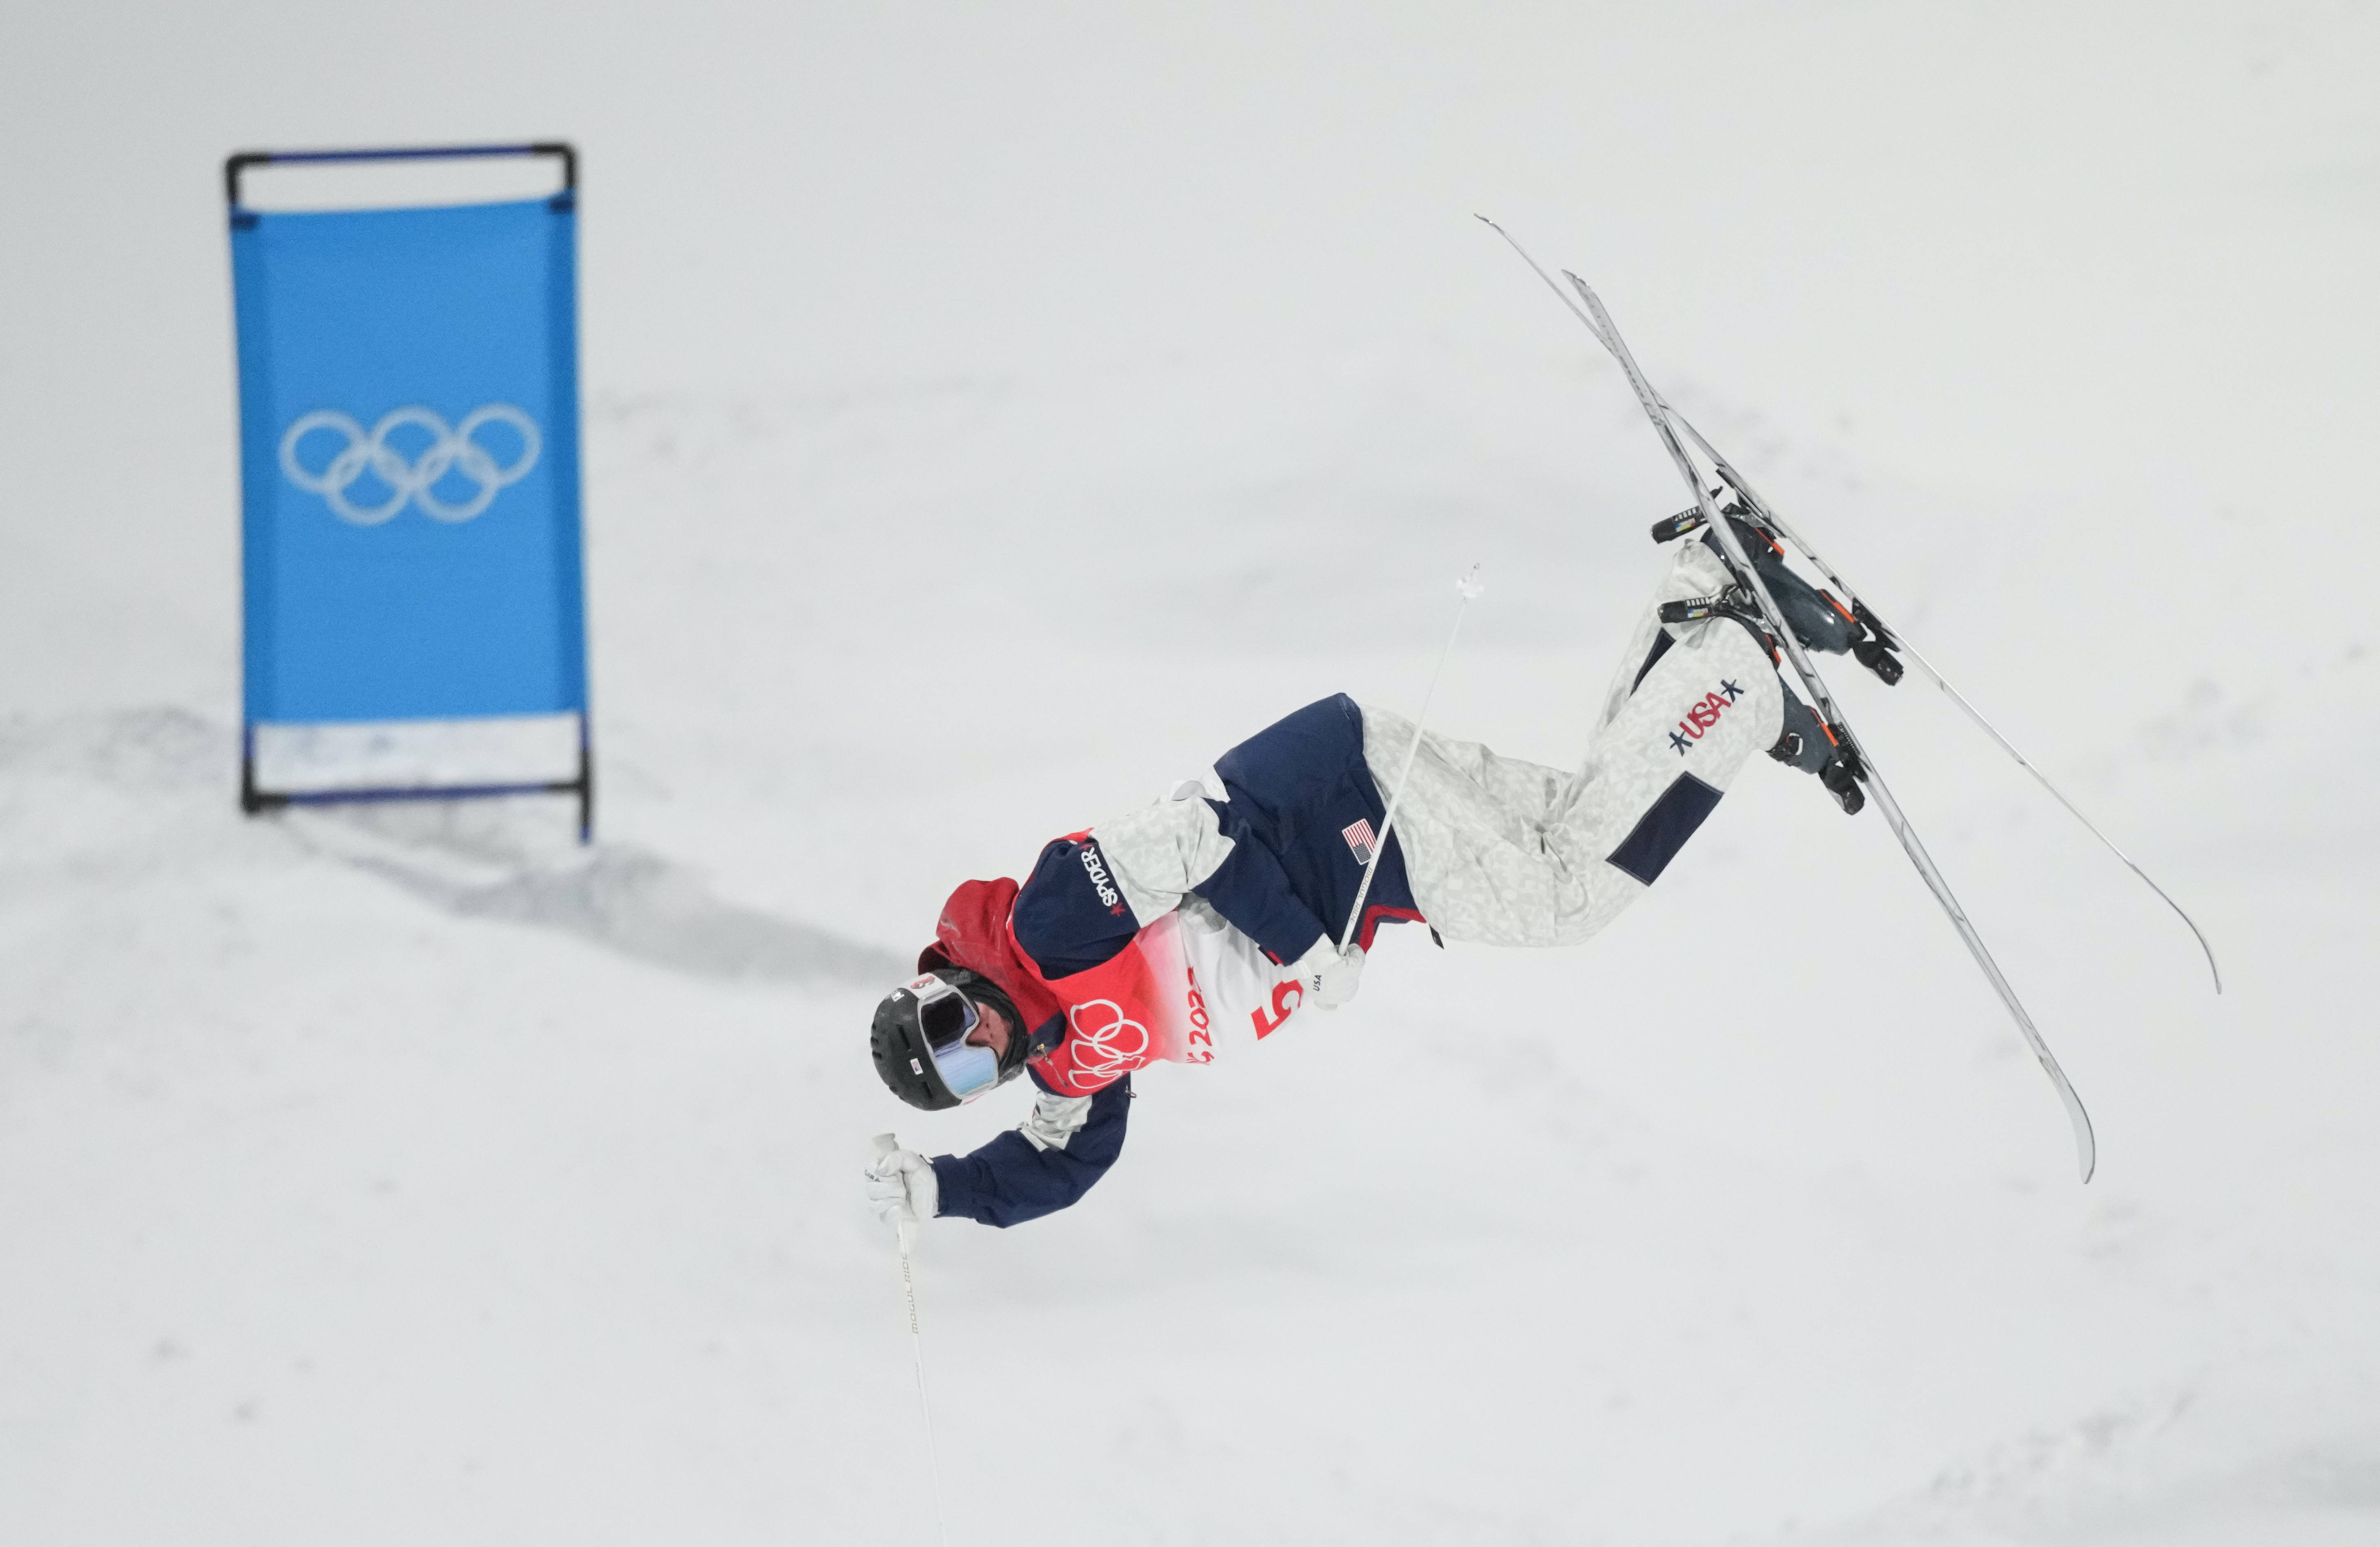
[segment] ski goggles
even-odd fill
[[[916,999],[918,1026],[938,1076],[952,1096],[963,1103],[1000,1083],[1000,1058],[990,1048],[969,1044],[966,1039],[981,1021],[977,1007],[960,990],[930,973],[906,985]]]

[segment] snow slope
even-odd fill
[[[1150,795],[1278,714],[1327,692],[1413,703],[1471,560],[1491,581],[1439,697],[1440,723],[1519,755],[1567,762],[1658,556],[1641,535],[1682,493],[1620,379],[1471,211],[1594,279],[1651,372],[2208,931],[2226,970],[2218,1000],[2180,924],[1922,684],[1837,683],[2099,1121],[2101,1177],[2077,1187],[2056,1101],[1881,824],[1755,768],[1650,899],[1586,948],[1528,956],[1390,937],[1354,1006],[1237,1064],[1147,1076],[1123,1162],[1078,1210],[1010,1232],[931,1227],[918,1264],[953,1542],[2320,1544],[2380,1540],[2380,1254],[2368,1200],[2380,1051],[2365,991],[2380,834],[2354,792],[2380,746],[2371,622],[2349,587],[2378,554],[2351,457],[2379,401],[2374,18],[2352,6],[1910,7],[1767,7],[730,9],[417,6],[369,29],[285,5],[212,16],[107,4],[0,18],[0,1540],[15,1542],[928,1542],[891,1246],[857,1198],[868,1134],[960,1150],[1017,1118],[1021,1100],[922,1118],[876,1086],[857,1028],[957,877],[1015,873],[1043,840]],[[589,557],[603,841],[581,853],[554,804],[237,816],[236,481],[218,158],[232,148],[553,135],[585,151]]]

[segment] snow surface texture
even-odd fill
[[[1490,575],[1433,718],[1520,757],[1571,760],[1658,557],[1642,531],[1683,499],[1619,375],[1472,212],[1595,282],[1655,379],[2208,929],[2232,989],[2217,1001],[2180,925],[1925,686],[1833,677],[2098,1119],[2101,1178],[2079,1189],[2055,1099],[1882,826],[1758,765],[1647,900],[1586,948],[1525,956],[1388,937],[1354,1007],[1235,1065],[1149,1074],[1123,1164],[1075,1212],[1011,1232],[929,1226],[917,1266],[954,1543],[2359,1544],[2380,1539],[2374,937],[2374,493],[2356,459],[2379,404],[2380,114],[2374,15],[2350,5],[1661,7],[584,7],[424,4],[376,19],[273,2],[228,11],[99,3],[0,18],[0,1540],[12,1543],[929,1542],[892,1246],[859,1201],[868,1136],[963,1150],[1022,1116],[1023,1095],[925,1119],[889,1102],[861,1056],[865,1012],[958,877],[1017,873],[1043,840],[1157,792],[1281,712],[1330,691],[1411,704],[1472,560]],[[589,555],[602,843],[576,852],[565,804],[237,816],[236,491],[221,155],[233,149],[547,137],[584,150]]]

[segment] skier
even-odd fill
[[[1575,775],[1500,756],[1482,745],[1424,734],[1383,847],[1384,810],[1415,735],[1412,721],[1339,695],[1305,707],[1244,743],[1162,799],[1049,843],[1025,880],[968,880],[951,894],[913,981],[890,992],[875,1009],[869,1040],[878,1072],[896,1096],[923,1110],[954,1108],[1027,1071],[1038,1094],[1028,1119],[965,1156],[893,1150],[868,1170],[870,1203],[889,1223],[953,1215],[1003,1227],[1070,1206],[1114,1164],[1124,1137],[1133,1071],[1154,1060],[1203,1064],[1269,1037],[1307,1009],[1334,1009],[1352,998],[1380,924],[1420,921],[1443,938],[1508,946],[1564,946],[1587,939],[1654,883],[1755,750],[1817,775],[1848,812],[1862,801],[1845,757],[1778,674],[1776,648],[1708,535],[1681,546],[1625,652]],[[1742,522],[1736,529],[1804,647],[1843,652],[1857,635]],[[1378,868],[1351,940],[1342,937],[1374,851]]]

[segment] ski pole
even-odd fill
[[[1454,584],[1460,599],[1456,617],[1429,683],[1400,775],[1387,804],[1382,825],[1371,859],[1367,862],[1339,947],[1342,958],[1356,948],[1357,927],[1376,871],[1386,852],[1397,808],[1417,754],[1430,704],[1470,603],[1484,592],[1486,583],[1479,578],[1480,563],[1475,562]]]
[[[921,1412],[924,1421],[934,1494],[939,1542],[948,1547],[948,1538],[935,1438],[922,1359],[922,1339],[912,1265],[916,1222],[904,1220],[895,1227],[903,1289],[907,1312]],[[900,1146],[894,1133],[877,1134],[871,1142],[871,1164],[896,1152]]]

